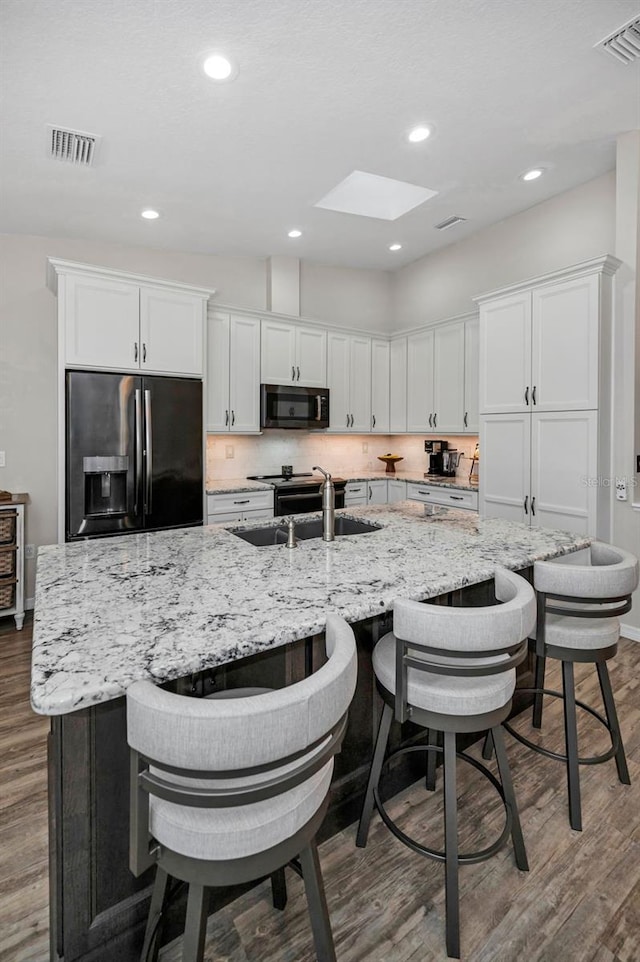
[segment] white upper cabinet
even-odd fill
[[[591,275],[534,290],[532,296],[532,405],[534,411],[588,410],[598,408],[599,293],[599,278]]]
[[[324,329],[300,326],[273,320],[262,320],[261,379],[263,383],[288,385],[293,384],[314,387],[327,387],[327,335]]]
[[[58,296],[60,357],[65,366],[74,366],[202,377],[204,364],[204,332],[206,305],[210,292],[179,284],[127,274],[118,274],[110,270],[50,258],[49,263],[49,284]]]
[[[432,419],[432,426],[435,431],[446,433],[454,433],[463,430],[464,408],[464,386],[465,334],[464,322],[443,325],[434,329],[434,356],[433,377],[434,393]]]
[[[477,434],[479,430],[479,322],[476,318],[465,322],[465,347],[464,370],[464,408],[463,427],[465,432]]]
[[[365,433],[371,431],[371,339],[367,337],[351,336],[345,334],[330,332],[328,336],[328,384],[330,392],[330,430],[338,432],[354,432]]]
[[[598,407],[600,279],[593,273],[555,283],[535,286],[517,293],[484,302],[480,309],[480,409],[483,414],[524,411],[590,410]]]
[[[390,433],[407,432],[407,337],[394,339],[390,343]]]
[[[260,319],[222,312],[214,312],[208,318],[207,432],[255,433],[260,431],[259,389],[260,381]]]
[[[407,432],[431,432],[434,428],[433,422],[434,400],[433,368],[434,360],[434,331],[431,329],[409,336],[407,342]]]
[[[480,334],[479,357],[480,385],[480,414],[494,414],[531,411],[531,293],[527,291],[482,304],[480,308]]]
[[[144,287],[140,287],[140,334],[141,368],[150,371],[160,371],[196,375],[203,375],[203,328],[204,306],[201,297],[160,289]]]
[[[372,339],[371,344],[371,430],[375,433],[389,433],[390,417],[390,344],[388,340],[380,340]]]
[[[130,368],[139,366],[140,352],[139,321],[139,287],[133,284],[115,281],[109,278],[72,274],[65,277],[59,289],[60,295],[59,305],[63,316],[65,336],[65,360],[67,365],[92,365],[111,368]]]

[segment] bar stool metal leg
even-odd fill
[[[336,957],[317,849],[315,839],[300,854],[303,876],[309,909],[315,949],[318,962],[336,962]]]
[[[542,724],[543,694],[546,664],[546,657],[538,654],[536,657],[534,687],[535,691],[532,723],[534,728],[540,729]]]
[[[446,906],[446,936],[447,952],[450,957],[460,958],[459,923],[458,846],[456,776],[456,736],[454,732],[445,732],[443,736],[444,744],[444,762],[443,766],[445,806],[444,820],[445,824],[445,884]]]
[[[607,720],[610,730],[613,745],[617,737],[618,747],[615,754],[615,758],[619,781],[624,784],[631,785],[617,713],[606,662],[597,662],[597,669]]]
[[[287,902],[287,892],[285,872],[284,867],[271,874],[272,899],[274,908],[281,911],[285,909]]]
[[[385,703],[379,726],[375,749],[369,776],[361,815],[356,838],[356,847],[366,847],[369,828],[374,805],[374,797],[373,793],[378,784],[383,763],[391,725],[393,718],[393,710],[390,705]]]
[[[160,933],[162,922],[162,914],[167,893],[169,876],[163,869],[157,867],[142,951],[140,957],[142,962],[157,962],[160,943]]]
[[[562,661],[564,718],[565,726],[565,741],[566,747],[570,825],[576,831],[582,831],[580,788],[575,693],[574,670],[572,662]]]
[[[189,889],[183,945],[182,962],[202,962],[204,953],[208,905],[207,890],[205,886],[190,882]]]
[[[486,734],[483,744],[482,753],[482,757],[486,760],[491,760],[493,752],[493,747],[492,734],[490,729]]]
[[[502,727],[498,725],[493,728],[490,733],[495,749],[497,762],[501,781],[506,801],[510,808],[512,821],[511,834],[517,867],[523,871],[528,871],[529,867],[513,785],[511,774],[505,747]]]
[[[436,787],[436,777],[437,753],[430,750],[427,754],[426,775],[425,786],[427,791],[435,791]],[[438,746],[439,742],[438,732],[433,729],[428,729],[428,744],[434,746]]]

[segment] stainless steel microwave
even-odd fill
[[[315,430],[329,428],[329,390],[325,388],[317,388],[268,384],[261,384],[261,428],[300,429]]]

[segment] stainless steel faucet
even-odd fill
[[[319,466],[314,466],[312,470],[321,472],[325,478],[322,487],[323,541],[330,542],[335,539],[335,488],[330,474]]]

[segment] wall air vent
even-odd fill
[[[81,166],[92,166],[96,156],[98,146],[101,138],[93,134],[47,125],[48,153],[51,158]]]
[[[640,59],[640,17],[635,17],[619,28],[613,33],[596,44],[595,48],[601,48],[610,54],[623,64],[628,64]]]
[[[450,217],[435,225],[435,229],[440,230],[444,230],[465,222],[468,220],[460,216],[455,215]]]

